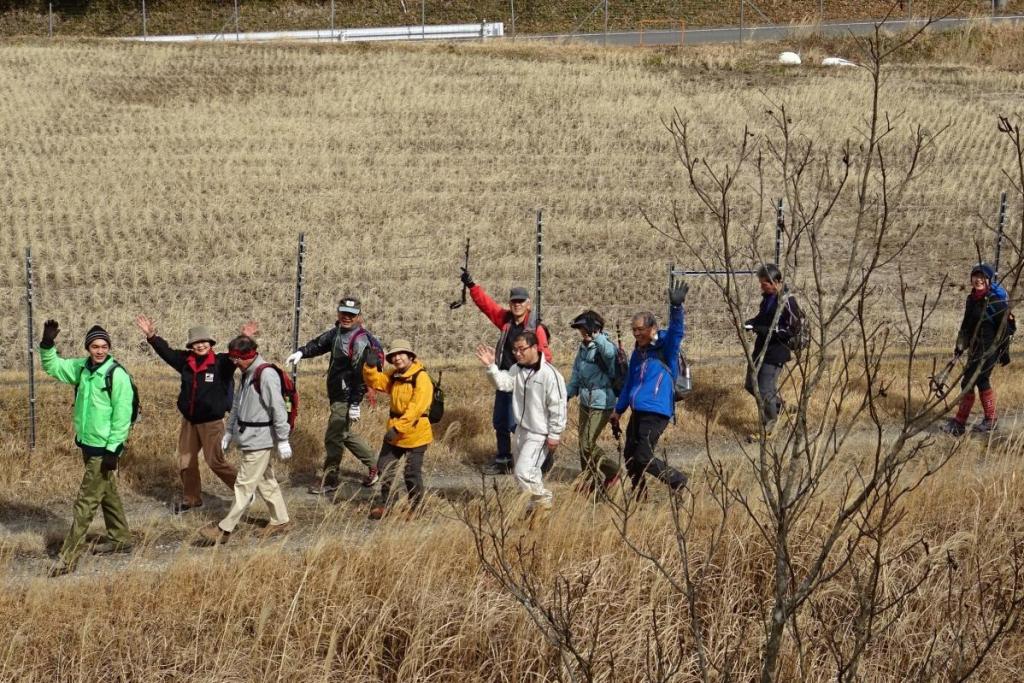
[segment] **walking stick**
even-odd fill
[[[449,306],[452,311],[459,308],[466,304],[467,292],[467,286],[463,284],[460,300],[451,302]],[[466,238],[464,255],[463,270],[468,271],[470,247],[470,238]]]

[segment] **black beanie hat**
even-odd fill
[[[84,347],[88,350],[90,344],[97,339],[101,339],[107,342],[108,345],[111,345],[111,340],[109,335],[103,327],[99,325],[95,325],[88,330],[85,338]]]

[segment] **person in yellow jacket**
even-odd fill
[[[367,387],[390,394],[390,414],[377,465],[381,478],[379,496],[369,515],[370,519],[380,519],[387,514],[391,486],[399,460],[405,458],[403,478],[409,498],[411,512],[417,508],[423,496],[422,464],[425,451],[434,438],[428,416],[434,392],[433,383],[414,353],[409,341],[395,338],[384,357],[394,367],[386,372],[369,361],[363,366],[363,377]]]

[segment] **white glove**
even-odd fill
[[[350,404],[348,408],[348,417],[350,422],[355,422],[359,420],[361,416],[361,406],[358,404]]]
[[[221,445],[222,451],[226,451],[230,446],[232,442],[232,436],[230,432],[226,432],[222,438]]]
[[[297,368],[300,361],[303,357],[303,353],[300,351],[296,351],[288,356],[285,363],[293,368]]]
[[[280,459],[283,461],[290,459],[292,455],[292,450],[290,444],[287,442],[281,442],[277,444],[277,449]]]

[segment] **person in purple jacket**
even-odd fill
[[[630,408],[633,412],[627,426],[623,457],[636,494],[642,495],[646,489],[645,475],[649,473],[667,484],[674,491],[684,488],[688,480],[687,476],[655,456],[655,448],[675,410],[675,396],[674,383],[679,371],[678,362],[679,348],[684,336],[684,316],[683,305],[689,286],[682,280],[669,289],[669,327],[660,333],[654,313],[643,312],[633,315],[631,327],[636,344],[629,362],[629,374],[610,419],[614,429],[619,429],[622,415]]]

